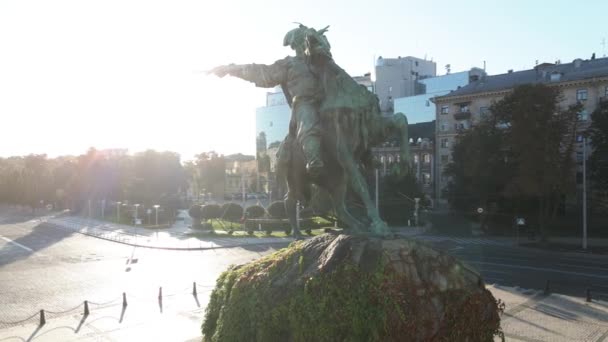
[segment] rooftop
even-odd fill
[[[480,93],[497,91],[509,89],[519,85],[534,83],[552,83],[574,81],[598,77],[604,77],[608,76],[608,58],[597,58],[588,60],[576,59],[572,62],[563,64],[543,63],[531,69],[483,77],[476,81],[470,83],[441,97],[459,96]]]

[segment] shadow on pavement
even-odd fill
[[[74,234],[74,232],[62,229],[55,228],[51,225],[42,222],[32,228],[30,233],[24,236],[11,240],[19,245],[6,241],[6,244],[0,250],[0,254],[3,256],[0,259],[0,267],[4,266],[29,257],[35,253],[40,251]],[[19,253],[9,253],[8,251],[9,247],[11,250],[18,249]],[[24,248],[24,247],[31,249],[31,251]]]

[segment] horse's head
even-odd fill
[[[314,30],[316,29],[311,28],[306,31],[305,40],[305,55],[312,59],[332,59],[331,51],[331,47],[328,40],[324,34],[327,30],[329,26],[328,26],[318,31]]]
[[[297,53],[305,56],[310,59],[321,60],[331,59],[331,47],[327,39],[324,34],[327,30],[329,26],[317,31],[313,28],[306,27],[305,25],[299,24],[299,27],[288,32],[285,37],[283,42],[284,46],[290,46]]]

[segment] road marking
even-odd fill
[[[0,238],[6,241],[22,248],[32,253],[34,253],[34,250],[28,247],[14,241],[5,237],[0,235]]]
[[[539,271],[543,271],[550,272],[568,274],[573,275],[590,277],[604,279],[608,279],[608,276],[604,276],[600,275],[584,273],[559,270],[546,268],[527,266],[507,264],[497,263],[478,261],[467,261],[467,263],[476,264],[482,264],[489,265],[506,267],[523,269]]]
[[[604,272],[608,272],[608,269],[606,268],[597,267],[589,266],[585,266],[569,264],[557,263],[558,266],[572,267],[579,268],[584,268],[592,270],[596,270]]]

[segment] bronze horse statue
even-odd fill
[[[278,156],[278,173],[285,178],[288,190],[285,200],[285,207],[295,237],[300,237],[296,215],[297,202],[309,205],[313,187],[327,191],[332,201],[332,206],[338,219],[354,232],[368,232],[384,236],[391,232],[382,220],[370,195],[363,171],[373,168],[370,153],[371,146],[381,143],[393,132],[399,135],[401,143],[400,162],[409,167],[409,143],[406,118],[401,112],[387,118],[382,116],[377,97],[365,87],[357,83],[341,68],[334,62],[330,50],[330,45],[324,34],[328,29],[317,30],[301,25],[286,34],[283,45],[288,45],[296,52],[296,56],[289,56],[270,65],[256,64],[218,66],[208,72],[221,77],[229,75],[253,82],[260,87],[270,87],[281,85],[292,110],[289,133],[281,145]],[[361,210],[356,210],[347,204],[347,200],[360,203]]]
[[[285,208],[295,237],[299,237],[300,233],[296,217],[296,207],[298,203],[309,204],[314,190],[312,185],[327,191],[331,199],[337,218],[348,226],[354,233],[365,232],[380,235],[390,234],[387,224],[381,220],[377,209],[370,195],[364,172],[373,168],[370,150],[372,146],[377,145],[385,141],[389,135],[397,134],[401,143],[400,162],[407,166],[402,169],[408,170],[410,158],[407,118],[401,112],[388,117],[382,116],[377,96],[353,79],[330,58],[318,58],[314,55],[309,55],[309,60],[318,63],[323,86],[324,98],[319,109],[321,133],[321,154],[324,164],[324,172],[314,177],[307,173],[306,164],[301,145],[296,142],[294,125],[290,125],[290,132],[281,146],[278,171],[286,180],[288,190],[285,200]],[[322,49],[330,48],[324,35],[325,29],[318,31],[311,28],[304,28],[306,33],[306,52],[309,54],[320,53],[323,57],[332,55]],[[354,210],[346,204],[349,197],[361,203],[362,210]]]

